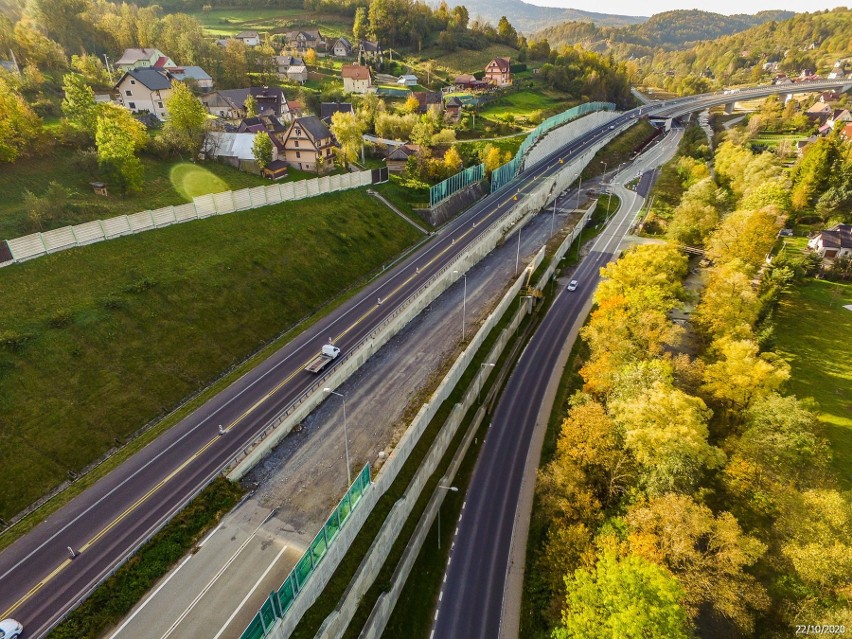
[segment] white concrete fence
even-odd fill
[[[7,244],[11,252],[11,260],[0,263],[0,267],[28,260],[59,251],[164,227],[184,222],[312,197],[323,194],[370,185],[373,180],[373,171],[365,171],[320,177],[307,180],[261,186],[200,196],[185,204],[172,206],[78,224],[7,240]]]

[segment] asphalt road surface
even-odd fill
[[[521,197],[534,179],[550,175],[561,168],[559,159],[569,159],[611,133],[609,129],[633,116],[627,113],[576,140],[523,173],[510,187],[483,199],[441,231],[438,236],[270,357],[60,510],[0,554],[0,618],[13,616],[25,624],[25,637],[41,637],[208,482],[279,413],[317,380],[302,369],[331,337],[344,355],[422,284],[508,210],[518,189]],[[73,548],[77,556],[71,558],[68,547]]]
[[[571,277],[580,283],[575,291],[561,290],[513,371],[496,409],[471,482],[456,532],[432,635],[433,639],[496,639],[501,636],[501,618],[505,606],[520,604],[506,602],[505,587],[514,532],[515,516],[529,449],[539,412],[550,377],[561,372],[555,370],[560,351],[571,329],[600,280],[599,269],[612,260],[643,202],[637,193],[616,187],[616,193],[622,197],[622,206],[604,231],[596,239],[589,254],[581,261]],[[649,165],[657,161],[660,154],[651,148],[645,158],[640,157],[632,167],[627,167],[616,182],[633,180],[639,168],[649,177],[653,171]]]
[[[210,481],[262,431],[274,416],[300,396],[316,379],[302,369],[331,337],[344,355],[432,275],[453,258],[508,209],[518,188],[521,197],[533,179],[548,176],[560,169],[559,159],[569,159],[610,134],[610,126],[616,126],[637,115],[635,109],[580,137],[526,171],[503,190],[485,198],[445,227],[438,236],[321,320],[72,501],[47,518],[26,535],[0,553],[0,618],[13,616],[25,624],[25,638],[42,636]],[[642,113],[651,115],[663,109],[700,110],[719,96],[695,96],[642,107]],[[812,90],[838,86],[837,82],[807,85]],[[770,88],[772,92],[791,91],[787,88]],[[750,97],[744,90],[737,99]],[[75,550],[73,559],[68,548]]]

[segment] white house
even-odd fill
[[[165,102],[171,94],[173,77],[169,72],[162,69],[144,68],[127,70],[113,89],[118,93],[120,103],[134,113],[150,112],[163,121],[167,116]]]
[[[416,86],[418,83],[418,79],[416,75],[410,74],[406,74],[399,77],[397,81],[397,85],[408,86]]]
[[[183,82],[187,80],[194,81],[195,85],[201,90],[205,92],[212,90],[213,84],[213,79],[200,66],[186,66],[184,67],[170,67],[166,69],[172,76],[176,80]]]
[[[244,31],[233,37],[242,41],[246,46],[254,47],[260,45],[260,37],[258,31]]]
[[[352,55],[353,47],[350,41],[346,37],[341,37],[332,45],[332,52],[335,57],[351,57]]]
[[[343,65],[341,71],[343,81],[344,91],[348,93],[367,93],[371,86],[371,77],[369,68],[361,65]]]
[[[808,247],[827,260],[834,260],[835,258],[842,257],[852,258],[852,224],[838,224],[831,228],[824,230],[809,240]]]
[[[289,67],[286,73],[286,76],[289,81],[300,84],[304,84],[308,79],[308,71],[306,66],[303,64],[301,65],[293,65]]]
[[[131,69],[151,67],[152,68],[163,68],[176,66],[175,62],[170,58],[155,48],[130,48],[125,50],[121,58],[113,64],[115,67],[123,71],[127,71]]]

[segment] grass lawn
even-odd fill
[[[40,230],[48,230],[95,219],[100,219],[187,202],[194,196],[212,192],[269,184],[268,180],[215,162],[193,163],[177,161],[163,161],[143,156],[144,185],[141,192],[123,195],[112,190],[107,198],[94,194],[89,184],[94,178],[81,168],[77,154],[70,149],[59,147],[41,157],[20,161],[4,167],[0,174],[0,235],[3,240]],[[58,182],[72,193],[69,204],[63,213],[44,222],[41,229],[35,228],[28,219],[23,206],[24,191],[29,190],[38,195],[43,194],[51,180]]]
[[[587,180],[603,173],[605,167],[607,171],[616,169],[618,165],[651,140],[659,131],[644,119],[639,121],[625,131],[621,133],[599,150],[582,172],[583,180]]]
[[[852,488],[852,339],[852,312],[843,306],[852,304],[852,285],[813,280],[793,289],[783,297],[776,313],[776,348],[792,367],[792,375],[789,385],[790,390],[800,398],[812,397],[819,405],[820,418],[826,427],[826,434],[832,445],[836,473],[845,489]]]
[[[58,484],[175,407],[188,396],[211,383],[222,372],[346,291],[419,239],[421,234],[361,189],[187,223],[63,252],[0,270],[0,328],[0,449],[18,452],[7,459],[0,483],[0,517],[9,518]]]
[[[298,27],[312,27],[319,28],[323,34],[335,37],[346,36],[351,38],[352,18],[341,14],[319,14],[299,9],[260,9],[232,8],[190,12],[208,33],[219,36],[232,36],[244,30],[255,30],[260,32],[279,33]]]
[[[451,53],[447,53],[440,49],[434,49],[424,50],[419,57],[423,60],[432,59],[437,67],[455,73],[471,73],[484,70],[485,66],[495,57],[502,56],[516,59],[519,51],[507,45],[493,44],[481,50],[475,50],[459,49]]]
[[[515,93],[511,93],[486,105],[481,110],[481,115],[490,119],[512,122],[525,120],[532,124],[536,124],[543,120],[550,111],[562,111],[570,106],[565,99],[539,91],[521,91]]]
[[[777,149],[779,145],[786,141],[794,149],[797,141],[806,139],[809,135],[800,133],[762,133],[751,140],[751,145],[753,149],[757,147],[762,147],[766,149]]]

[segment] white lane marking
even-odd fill
[[[256,590],[272,568],[278,561],[289,546],[285,545],[259,578],[238,605],[234,611],[222,626],[220,630],[213,639],[219,639],[226,630],[233,620]]]
[[[178,617],[169,628],[162,636],[161,639],[167,639],[177,627],[188,615],[236,559],[255,537],[257,533],[267,520],[265,520],[255,528],[253,532],[249,535],[232,555],[210,580],[187,607]]]
[[[132,622],[132,621],[153,599],[169,582],[180,570],[188,561],[192,559],[194,555],[189,555],[171,573],[144,601],[110,636],[109,639],[113,639],[120,634],[125,627]]]

